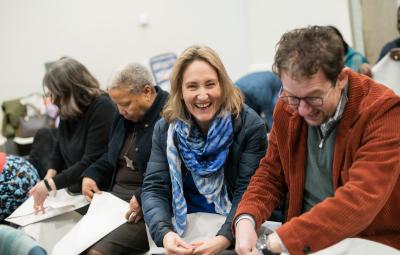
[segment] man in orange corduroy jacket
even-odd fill
[[[343,67],[343,48],[337,35],[328,27],[314,26],[290,31],[284,34],[279,42],[273,68],[282,80],[280,98],[275,109],[273,126],[269,138],[269,147],[249,185],[237,209],[233,227],[236,237],[236,251],[240,254],[249,254],[255,251],[257,235],[256,231],[269,216],[280,201],[286,200],[286,222],[267,238],[267,246],[270,251],[277,253],[284,251],[294,254],[301,254],[315,252],[350,237],[358,237],[376,241],[400,249],[400,184],[399,180],[400,166],[400,98],[394,92],[369,78]]]

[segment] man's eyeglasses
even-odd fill
[[[333,87],[331,87],[327,93],[322,97],[301,97],[291,96],[287,96],[286,92],[283,89],[283,87],[280,88],[279,96],[284,102],[294,107],[298,107],[300,103],[301,100],[305,101],[308,105],[313,106],[322,106],[325,98],[328,96]]]

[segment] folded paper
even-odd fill
[[[87,213],[81,219],[53,248],[52,254],[60,255],[79,254],[94,244],[106,235],[126,222],[125,215],[129,208],[129,204],[126,202],[107,192],[103,192],[100,194],[95,194],[93,198]]]
[[[80,208],[88,204],[86,200],[83,195],[71,195],[64,189],[60,189],[62,190],[58,190],[55,196],[50,196],[46,199],[44,203],[45,213],[39,212],[35,215],[34,208],[33,210],[34,202],[33,196],[27,200],[20,206],[7,218],[5,220],[9,222],[13,223],[22,227],[27,225],[45,220]]]

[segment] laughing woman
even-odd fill
[[[166,254],[217,254],[234,244],[230,225],[238,203],[250,179],[266,150],[266,130],[262,121],[254,111],[244,105],[242,95],[233,85],[217,53],[208,47],[200,46],[192,46],[184,51],[175,64],[171,78],[171,93],[160,120],[154,129],[152,150],[143,185],[142,201],[145,220],[149,227],[152,238],[158,246],[164,246]],[[193,244],[186,243],[180,238],[185,230],[187,213],[204,212],[225,215],[227,219],[213,239]]]

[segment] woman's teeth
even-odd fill
[[[206,109],[211,106],[211,103],[206,103],[204,104],[195,104],[195,107],[203,110]]]

